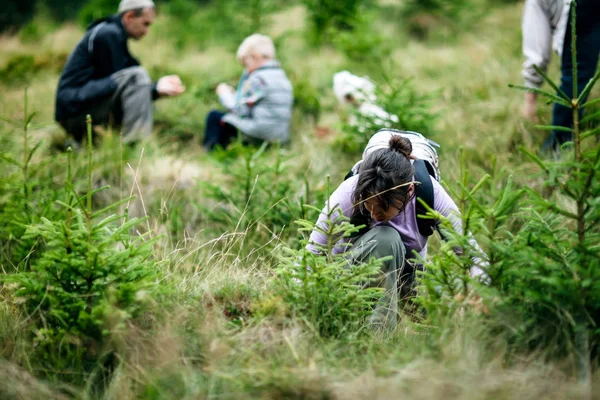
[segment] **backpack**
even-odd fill
[[[389,148],[389,141],[392,136],[399,135],[411,141],[413,150],[411,154],[417,159],[412,161],[415,172],[415,180],[420,183],[415,186],[417,224],[420,234],[427,237],[432,235],[435,230],[437,230],[438,221],[428,218],[423,218],[427,213],[427,208],[418,200],[421,199],[429,208],[434,209],[434,191],[430,176],[440,182],[439,162],[436,148],[440,149],[440,145],[433,141],[416,132],[384,128],[376,132],[369,141],[363,153],[362,159],[355,164],[344,179],[348,178],[359,173],[360,166],[365,158],[374,151],[380,149]]]

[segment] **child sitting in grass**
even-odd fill
[[[253,34],[245,39],[238,48],[237,59],[244,69],[236,90],[224,83],[218,85],[216,91],[221,103],[228,111],[224,112],[213,110],[207,115],[203,144],[206,151],[211,151],[218,145],[225,149],[240,130],[245,143],[274,142],[284,143],[289,141],[289,128],[292,111],[293,97],[292,86],[285,73],[275,58],[275,48],[271,39],[267,36],[259,34]]]

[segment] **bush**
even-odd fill
[[[92,363],[116,350],[110,340],[126,329],[128,323],[140,313],[147,296],[144,292],[153,282],[157,265],[152,256],[152,240],[130,236],[130,230],[141,222],[137,219],[130,219],[126,216],[112,215],[105,217],[106,213],[129,199],[111,205],[99,211],[92,211],[92,195],[102,189],[92,190],[91,169],[91,144],[88,153],[88,189],[86,195],[80,196],[74,191],[71,174],[71,157],[67,164],[67,177],[65,187],[65,201],[56,201],[65,211],[50,220],[42,216],[38,222],[27,223],[23,239],[39,243],[42,251],[30,264],[30,270],[6,276],[15,297],[25,307],[37,344],[37,354],[47,366],[54,368]]]
[[[90,3],[90,1],[84,2],[80,0],[40,0],[46,7],[51,16],[55,21],[62,22],[74,19],[82,7],[87,8],[89,6],[85,3]],[[112,3],[113,8],[110,13],[116,13],[118,6],[118,1],[105,1],[104,4],[109,5]]]
[[[203,49],[214,44],[227,45],[233,52],[243,39],[253,33],[259,32],[268,26],[268,14],[277,8],[279,1],[273,0],[253,0],[249,1],[237,0],[211,2],[204,7],[200,7],[194,2],[190,0],[169,0],[162,9],[173,20],[166,28],[167,34],[174,39],[175,44],[180,50],[189,46]],[[199,31],[198,27],[203,27]]]
[[[546,183],[553,193],[550,198],[530,190],[532,199],[525,227],[518,232],[509,256],[499,262],[496,277],[498,293],[505,295],[503,305],[518,305],[517,312],[522,319],[522,332],[528,332],[526,345],[543,346],[557,355],[571,354],[580,380],[590,391],[592,363],[600,347],[600,250],[598,246],[600,239],[598,224],[600,218],[600,184],[596,178],[600,172],[600,149],[597,142],[598,128],[584,129],[586,117],[580,120],[580,110],[598,102],[598,99],[586,99],[600,75],[596,74],[581,92],[566,94],[558,89],[556,94],[537,89],[536,93],[573,110],[572,146],[562,146],[562,161],[544,160],[524,149],[529,158],[540,166],[545,176]],[[559,87],[540,70],[536,69],[553,89]],[[571,20],[574,31],[576,23],[575,8],[571,8]],[[572,57],[576,57],[575,34],[572,38]],[[545,130],[565,129],[565,127],[541,126]],[[510,294],[505,291],[507,287],[513,288]],[[576,81],[576,65],[572,73]],[[529,88],[519,87],[530,92]]]
[[[375,27],[374,18],[366,13],[362,13],[355,18],[354,28],[351,30],[342,30],[332,34],[332,41],[336,48],[353,61],[367,65],[380,66],[384,60],[388,60],[392,49],[390,41],[380,34]]]
[[[0,72],[0,80],[13,83],[16,82],[26,82],[30,80],[35,72],[34,63],[34,56],[30,55],[18,55],[10,59],[4,68]]]
[[[24,237],[25,228],[29,224],[38,222],[43,218],[61,219],[65,214],[56,210],[53,206],[55,201],[64,199],[64,190],[51,183],[63,160],[44,160],[37,162],[32,161],[33,156],[43,143],[39,142],[32,147],[29,142],[30,138],[29,131],[35,113],[28,114],[27,97],[27,92],[25,92],[24,108],[25,112],[23,120],[18,121],[5,118],[0,119],[7,123],[9,140],[3,144],[3,152],[0,156],[0,164],[4,175],[0,183],[0,243],[0,253],[2,262],[8,272],[27,270],[30,262],[38,256],[39,244],[37,240]],[[17,149],[16,139],[21,136],[23,140],[21,149]]]
[[[93,22],[99,19],[112,15],[117,14],[119,1],[115,0],[88,0],[85,4],[79,11],[77,14],[77,18],[80,24],[84,27],[86,27]]]
[[[402,14],[402,21],[404,21],[409,33],[416,38],[426,38],[435,31],[446,30],[454,34],[460,31],[464,31],[465,26],[473,25],[489,7],[486,0],[409,0],[403,3]]]
[[[294,108],[306,116],[310,117],[315,124],[319,119],[321,112],[321,106],[319,98],[320,96],[318,90],[307,80],[302,78],[296,81],[292,79],[294,91]]]
[[[319,45],[324,42],[328,42],[328,36],[331,32],[340,31],[353,31],[362,5],[367,2],[364,0],[346,0],[342,1],[330,0],[303,0],[306,6],[308,11],[311,27],[311,40],[315,45]]]
[[[45,71],[50,71],[54,73],[59,73],[66,62],[68,55],[63,53],[42,53],[35,56],[27,54],[21,54],[11,57],[5,67],[0,70],[0,81],[8,85],[21,85],[29,83],[39,73]]]
[[[526,352],[543,350],[546,357],[571,360],[581,383],[591,391],[591,374],[600,346],[600,239],[598,224],[600,218],[600,182],[596,178],[600,172],[600,148],[594,138],[598,133],[598,128],[581,131],[578,110],[598,100],[582,101],[597,80],[598,74],[574,100],[560,91],[556,94],[534,89],[519,87],[524,90],[535,92],[574,111],[573,144],[562,148],[562,160],[543,160],[526,149],[521,149],[529,159],[539,166],[546,188],[544,195],[527,188],[528,198],[521,199],[524,190],[514,188],[510,183],[502,189],[497,201],[490,205],[475,200],[473,194],[483,183],[478,184],[474,190],[467,190],[461,182],[461,200],[464,230],[475,229],[482,233],[488,249],[488,285],[479,289],[490,307],[489,321],[496,334],[502,333],[510,344]],[[456,299],[457,290],[461,290],[462,299],[467,298],[469,280],[465,273],[469,257],[473,254],[466,241],[467,234],[448,233],[449,244],[465,249],[464,256],[456,256],[448,252],[435,260],[424,280],[431,299],[437,299],[442,307],[429,307],[437,313],[429,315],[453,316],[447,299]],[[512,233],[506,227],[506,222],[515,217],[522,225]],[[554,89],[558,86],[538,70]],[[546,130],[555,130],[554,126],[541,126]],[[464,209],[469,202],[472,207]]]
[[[431,211],[430,215],[441,220],[441,230],[445,239],[440,253],[433,256],[427,263],[426,271],[422,280],[424,284],[424,295],[418,300],[425,308],[432,323],[443,325],[445,320],[466,304],[471,304],[477,296],[472,292],[473,286],[480,288],[470,277],[470,271],[476,260],[489,278],[493,282],[495,277],[493,271],[497,262],[503,257],[505,252],[510,251],[512,236],[510,232],[520,229],[515,227],[515,222],[521,219],[515,214],[522,204],[524,190],[516,185],[510,176],[505,179],[485,175],[471,188],[468,184],[468,172],[466,168],[466,154],[461,151],[460,157],[461,181],[456,183],[458,190],[448,189],[459,206],[461,214],[462,231],[456,232],[449,221],[437,213]],[[474,235],[478,237],[478,242],[488,251],[484,255],[473,241]]]
[[[579,372],[585,376],[590,362],[590,354],[597,354],[600,338],[597,327],[600,322],[600,252],[597,245],[600,239],[600,232],[597,228],[600,204],[597,200],[600,193],[600,184],[588,178],[600,173],[598,164],[589,161],[600,159],[598,148],[584,154],[585,162],[544,162],[548,175],[547,182],[560,188],[560,192],[547,199],[531,189],[525,190],[517,188],[509,181],[492,204],[476,201],[468,190],[458,197],[466,204],[470,203],[469,209],[463,210],[463,224],[479,234],[487,248],[489,284],[478,289],[489,310],[488,321],[496,335],[502,334],[507,342],[523,352],[543,351],[546,356],[558,359],[570,358]],[[466,273],[476,252],[468,243],[466,234],[448,233],[449,242],[443,246],[444,254],[434,257],[424,280],[429,296],[427,301],[436,300],[428,309],[430,316],[441,316],[442,320],[458,310],[453,300],[471,301],[471,282]],[[578,216],[567,209],[577,209],[576,201],[583,201],[583,213]],[[457,246],[466,250],[462,256],[456,256],[450,249]],[[509,228],[511,221],[520,224],[519,229]],[[487,188],[494,191],[495,184]],[[585,228],[578,230],[578,223]]]
[[[282,298],[288,309],[293,315],[307,322],[316,333],[323,337],[340,337],[344,335],[352,336],[358,333],[367,325],[366,320],[372,313],[383,292],[381,288],[369,287],[369,283],[377,279],[381,266],[381,260],[372,259],[367,263],[350,266],[346,254],[333,255],[333,249],[340,238],[349,236],[362,227],[354,227],[339,209],[330,209],[328,215],[330,222],[325,229],[317,228],[327,235],[328,241],[325,246],[314,245],[322,255],[316,255],[306,249],[308,240],[301,241],[302,250],[284,249],[284,255],[276,271],[278,275],[276,294]],[[295,222],[301,226],[300,230],[310,233],[315,229],[315,224],[307,220],[299,220]]]
[[[45,248],[43,253],[31,266],[31,271],[9,276],[7,280],[16,284],[15,296],[25,301],[27,312],[34,317],[36,342],[43,348],[42,356],[52,363],[64,357],[78,359],[81,355],[95,360],[110,348],[104,339],[125,329],[129,320],[140,313],[143,298],[142,290],[148,288],[156,267],[152,257],[152,242],[131,239],[128,230],[139,222],[136,218],[120,224],[121,216],[113,216],[91,225],[88,217],[80,209],[74,209],[71,221],[51,221],[44,218],[40,224],[28,226],[24,237],[42,241]]]

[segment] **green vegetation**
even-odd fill
[[[548,83],[549,97],[587,114],[575,128],[575,145],[564,149],[561,161],[543,160],[534,154],[548,130],[549,108],[541,113],[542,126],[530,126],[519,117],[523,94],[507,86],[521,81],[520,5],[510,1],[252,1],[163,1],[149,36],[129,46],[154,78],[169,73],[180,74],[188,90],[182,97],[156,102],[154,137],[142,144],[123,148],[115,132],[99,131],[100,142],[92,149],[62,153],[54,150],[64,139],[61,129],[52,123],[54,94],[60,67],[83,32],[80,24],[118,1],[60,2],[22,2],[10,25],[22,25],[0,40],[0,398],[147,399],[247,398],[340,399],[405,398],[423,399],[590,398],[600,387],[598,367],[600,298],[599,207],[598,87],[592,88],[587,105],[571,101],[572,94],[556,96]],[[489,258],[489,285],[473,282],[466,273],[473,257],[482,256],[467,233],[445,228],[449,242],[429,241],[430,256],[415,301],[404,306],[397,329],[385,333],[371,328],[367,320],[380,292],[359,289],[377,271],[377,260],[357,269],[346,269],[343,258],[309,255],[303,247],[330,189],[336,187],[360,153],[369,135],[346,123],[351,111],[338,105],[331,89],[333,73],[344,69],[374,79],[382,106],[400,117],[396,127],[420,131],[441,144],[440,158],[443,181],[462,211],[463,222]],[[218,82],[235,83],[241,71],[233,54],[241,38],[257,29],[272,36],[296,92],[291,146],[253,148],[234,144],[229,151],[207,155],[200,146],[206,112],[218,106],[214,90]],[[342,224],[331,236],[348,233],[354,228]],[[461,256],[451,251],[457,244],[466,249]],[[555,64],[548,76],[558,76]]]

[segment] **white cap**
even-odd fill
[[[128,11],[138,9],[155,8],[155,3],[151,0],[121,0],[119,4],[118,10],[118,14]]]

